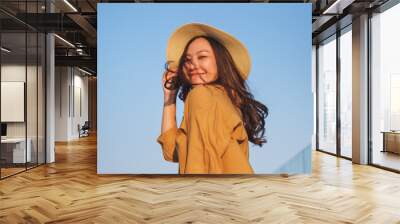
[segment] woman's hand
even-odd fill
[[[177,74],[170,71],[166,70],[163,75],[162,81],[162,85],[164,93],[164,106],[170,105],[176,103],[176,99],[178,90],[177,89],[173,90],[168,90],[170,89],[165,88],[165,81],[177,76]]]
[[[161,133],[163,133],[172,128],[176,128],[177,127],[176,120],[176,102],[177,90],[170,90],[164,87],[165,81],[178,74],[166,70],[163,75],[162,82],[162,86],[164,93],[164,102],[163,113],[162,118]]]

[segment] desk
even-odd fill
[[[6,163],[20,163],[31,162],[31,145],[32,143],[30,138],[27,138],[27,143],[28,141],[26,153],[25,155],[25,138],[7,138],[5,139],[1,139],[1,155],[6,161]],[[27,161],[24,160],[27,158]]]
[[[383,133],[383,151],[381,152],[391,152],[393,153],[400,154],[400,132],[387,131],[385,132],[380,132]]]

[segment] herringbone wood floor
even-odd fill
[[[400,223],[400,175],[368,166],[353,165],[351,162],[318,152],[313,152],[313,175],[277,176],[214,176],[208,177],[192,176],[183,178],[174,175],[144,176],[121,175],[113,176],[97,176],[96,171],[96,137],[90,137],[77,141],[56,145],[56,163],[39,167],[1,181],[0,182],[0,223],[180,223],[374,223]]]

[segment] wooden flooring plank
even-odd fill
[[[189,176],[181,177],[177,175],[97,175],[96,136],[92,136],[75,141],[56,144],[56,163],[45,165],[0,181],[0,223],[181,223],[400,223],[400,175],[373,167],[353,164],[349,161],[318,152],[313,152],[311,175],[265,175],[245,176],[241,175],[225,176]]]

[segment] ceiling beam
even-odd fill
[[[87,38],[88,43],[90,40],[90,45],[93,46],[97,45],[96,44],[97,33],[96,28],[95,28],[89,23],[87,19],[78,13],[77,14],[73,13],[74,14],[67,14],[68,17],[72,20],[78,25],[82,28],[82,30],[91,38]]]
[[[96,71],[97,65],[97,61],[95,57],[87,56],[55,56],[55,65],[58,66],[76,66],[87,67],[94,71]]]

